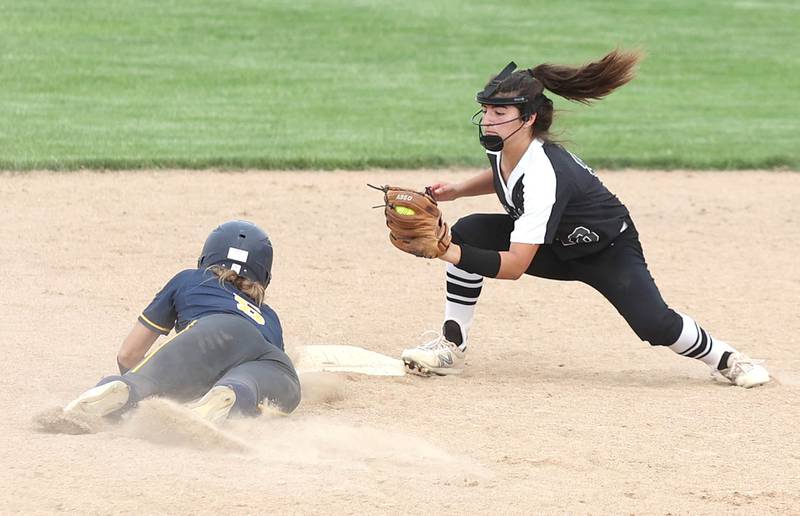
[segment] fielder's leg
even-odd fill
[[[598,254],[573,261],[573,267],[579,280],[592,286],[606,297],[626,320],[637,335],[654,346],[664,346],[681,355],[701,361],[736,385],[750,387],[768,382],[769,376],[765,368],[755,361],[738,352],[726,342],[714,338],[691,318],[669,308],[663,299],[647,267],[635,227],[631,223],[629,227],[610,247]]]
[[[436,335],[430,340],[416,347],[405,349],[400,356],[410,372],[426,376],[460,374],[463,369],[469,329],[473,321],[475,308],[483,285],[483,276],[464,271],[449,263],[446,268],[446,288],[445,315],[441,334]],[[459,220],[451,229],[453,244],[467,243],[476,247],[499,250],[508,248],[508,238],[513,228],[513,221],[508,215],[494,214],[473,214]]]
[[[462,270],[449,263],[446,269],[446,287],[445,318],[441,335],[415,348],[406,349],[401,356],[410,372],[425,375],[436,374],[441,375],[462,373],[468,338],[468,332],[472,324],[476,305],[483,286],[483,277]],[[510,248],[510,235],[513,230],[514,222],[510,216],[499,214],[473,214],[459,220],[452,228],[452,241],[457,244],[467,244],[478,248],[505,251]],[[541,246],[527,273],[544,278],[562,280],[571,280],[575,279],[567,266],[556,258],[548,246]]]

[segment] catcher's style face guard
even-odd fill
[[[530,114],[524,107],[530,99],[526,96],[504,97],[492,97],[502,82],[510,76],[517,67],[514,62],[510,62],[484,89],[476,94],[476,101],[482,105],[503,106],[518,106],[521,113],[519,117],[503,122],[485,125],[482,121],[483,108],[472,116],[471,123],[477,126],[481,145],[488,150],[494,152],[499,152],[503,149],[504,141],[524,127],[524,123],[516,130],[504,139],[497,135],[483,133],[483,128],[507,124],[517,120],[528,121]]]

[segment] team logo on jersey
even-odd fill
[[[562,240],[562,245],[566,246],[570,246],[578,244],[587,244],[600,241],[598,234],[582,226],[577,226],[567,238],[566,241]]]
[[[502,204],[507,213],[515,220],[520,218],[524,212],[522,209],[518,208],[512,207],[505,203]]]

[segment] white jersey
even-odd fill
[[[555,254],[562,259],[570,259],[594,253],[606,247],[627,227],[628,209],[602,183],[591,169],[578,158],[559,145],[535,139],[528,148],[505,182],[501,174],[501,152],[486,151],[493,170],[495,190],[502,205],[515,222],[509,241],[519,243],[552,245]]]

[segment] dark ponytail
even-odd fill
[[[529,74],[543,85],[544,89],[569,100],[587,104],[593,100],[599,100],[634,78],[636,65],[642,57],[639,53],[626,53],[615,49],[600,60],[578,67],[550,64],[541,64],[529,70]]]
[[[638,52],[628,52],[613,50],[601,59],[578,67],[553,64],[541,64],[530,69],[515,72],[498,86],[496,95],[500,97],[523,95],[529,99],[527,103],[519,106],[523,115],[537,114],[533,127],[534,134],[539,138],[549,139],[549,130],[553,120],[553,103],[543,92],[547,90],[566,99],[585,104],[601,99],[634,78],[636,66],[643,56]]]

